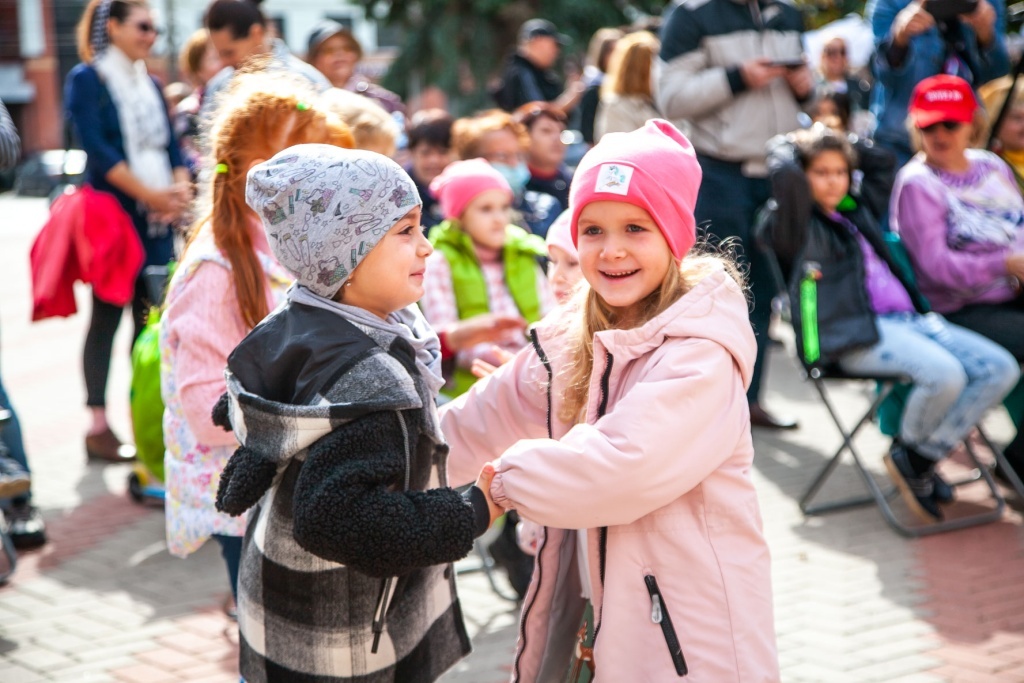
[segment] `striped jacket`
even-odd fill
[[[752,164],[757,170],[747,175],[764,175],[765,144],[772,136],[797,129],[800,106],[785,81],[779,78],[761,89],[747,90],[739,70],[742,63],[755,58],[792,59],[802,56],[803,19],[798,9],[785,0],[686,0],[668,7],[662,30],[662,46],[656,68],[656,99],[659,112],[690,133],[689,137],[697,153],[728,161]]]
[[[2,101],[0,101],[0,170],[11,168],[18,162],[20,155],[20,140],[17,130],[9,113]]]
[[[440,439],[432,396],[416,370],[412,347],[402,338],[359,326],[328,311],[290,302],[256,327],[228,358],[227,394],[214,412],[215,422],[232,426],[241,444],[223,472],[216,506],[222,511],[237,515],[254,505],[243,544],[238,593],[241,674],[248,683],[305,681],[377,683],[433,681],[470,650],[449,563],[469,553],[476,532],[472,505],[446,484],[447,448]]]

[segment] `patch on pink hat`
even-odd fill
[[[570,189],[571,233],[574,244],[578,244],[579,219],[585,205],[597,201],[619,201],[632,204],[647,211],[658,226],[675,258],[682,259],[696,241],[696,228],[694,210],[703,173],[691,143],[674,125],[662,119],[651,119],[641,128],[628,133],[609,133],[583,157],[577,168]]]
[[[633,174],[633,169],[627,166],[623,166],[619,164],[605,164],[600,167],[593,191],[623,195],[628,195],[630,182]]]

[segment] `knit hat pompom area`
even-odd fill
[[[261,219],[271,248],[278,261],[295,276],[297,283],[325,298],[332,298],[359,264],[393,225],[422,203],[415,185],[406,172],[390,158],[370,151],[349,149],[323,144],[301,144],[286,149],[248,171],[246,186],[246,202]]]
[[[641,128],[628,133],[609,133],[581,159],[570,188],[571,232],[573,242],[578,245],[579,218],[585,205],[597,201],[617,201],[630,203],[647,211],[660,229],[674,257],[681,260],[696,242],[696,228],[694,210],[702,177],[702,172],[691,143],[674,125],[662,119],[651,119]]]
[[[506,192],[511,200],[514,195],[508,181],[490,163],[480,158],[451,162],[430,184],[430,190],[441,206],[445,219],[455,219],[460,218],[465,209],[474,198],[487,190],[496,189]]]

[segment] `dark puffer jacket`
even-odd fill
[[[864,257],[855,235],[843,224],[826,215],[814,202],[804,171],[797,160],[794,145],[783,136],[770,140],[768,159],[773,197],[761,216],[756,230],[761,240],[769,242],[778,257],[789,287],[794,328],[800,330],[802,323],[798,289],[807,264],[815,264],[822,275],[817,282],[818,332],[822,364],[835,363],[845,352],[874,345],[880,340],[874,312],[866,289]],[[840,210],[841,215],[852,223],[907,290],[918,313],[930,311],[928,304],[902,266],[895,260],[869,207],[870,202],[861,199],[852,209]],[[871,174],[880,170],[869,166],[863,169],[862,188],[872,188],[879,180]],[[796,334],[796,340],[800,358],[804,357],[802,334]]]

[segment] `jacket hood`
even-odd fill
[[[396,411],[422,408],[423,404],[412,385],[412,381],[395,373],[394,382],[385,381],[360,383],[346,382],[347,394],[344,401],[324,402],[314,405],[300,405],[277,402],[248,391],[229,369],[225,373],[228,392],[229,418],[237,439],[246,448],[263,459],[282,464],[341,425],[369,414],[381,411]]]
[[[595,334],[595,356],[599,345],[614,355],[617,361],[626,361],[650,353],[672,338],[699,338],[713,341],[728,350],[740,371],[745,387],[750,384],[756,355],[756,342],[749,318],[748,301],[742,288],[725,269],[721,261],[714,258],[690,256],[683,262],[699,269],[705,275],[689,291],[662,313],[637,328],[606,330]],[[577,314],[574,307],[554,316],[551,323],[544,322],[541,333],[564,326]]]

